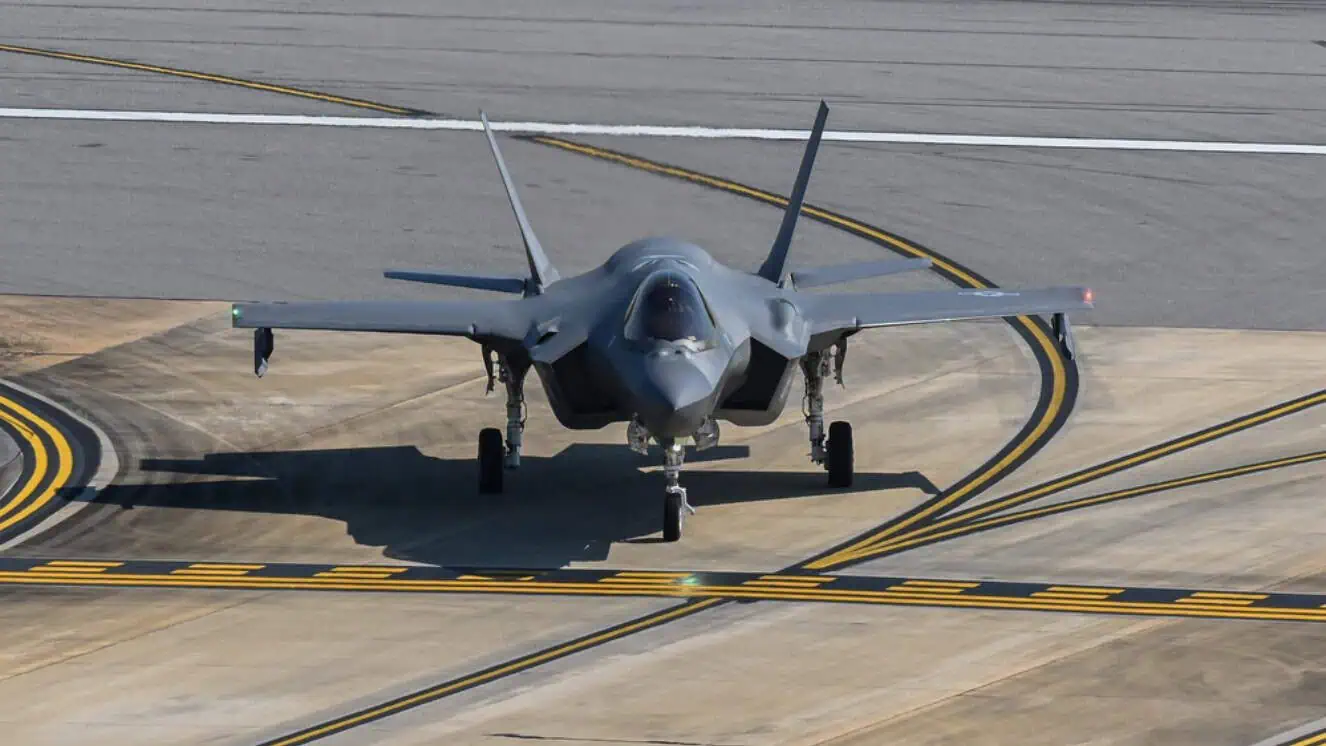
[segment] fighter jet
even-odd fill
[[[255,374],[265,374],[274,347],[273,328],[460,336],[479,343],[490,390],[500,381],[506,394],[506,429],[484,428],[478,433],[478,484],[481,494],[502,491],[505,470],[519,467],[526,416],[525,385],[530,369],[536,372],[558,423],[569,429],[591,430],[626,422],[626,446],[642,454],[661,448],[664,467],[662,533],[666,542],[679,540],[686,515],[695,513],[680,482],[686,446],[702,451],[719,443],[721,421],[742,427],[768,425],[781,415],[796,374],[803,376],[811,461],[825,469],[830,487],[851,486],[854,466],[851,424],[838,420],[824,427],[824,381],[832,373],[840,383],[849,339],[864,329],[922,323],[1049,313],[1064,355],[1072,357],[1073,342],[1065,313],[1094,307],[1090,289],[1075,287],[1017,290],[960,290],[894,293],[806,293],[803,289],[926,268],[929,259],[896,259],[787,271],[787,257],[829,110],[822,101],[778,233],[764,262],[755,272],[725,266],[697,245],[674,237],[643,238],[619,248],[599,268],[564,279],[550,262],[527,217],[484,111],[479,116],[524,244],[529,270],[524,276],[477,276],[421,271],[386,271],[387,278],[515,294],[521,298],[503,301],[461,300],[306,302],[246,302],[232,304],[233,327],[255,329]]]

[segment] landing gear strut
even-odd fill
[[[526,413],[523,386],[528,367],[513,366],[505,356],[495,355],[493,350],[485,346],[483,350],[484,362],[488,377],[486,393],[493,391],[496,381],[504,384],[506,395],[506,436],[504,444],[501,432],[496,428],[486,428],[480,432],[479,449],[480,493],[501,493],[503,486],[503,469],[515,469],[519,467]]]
[[[694,508],[687,503],[687,490],[678,483],[684,458],[684,446],[669,439],[663,443],[665,460],[664,469],[666,481],[663,522],[663,540],[669,542],[680,540],[685,514],[694,514]]]
[[[672,438],[655,439],[664,450],[664,473],[666,481],[663,517],[663,541],[674,542],[681,538],[685,515],[695,515],[695,510],[687,501],[687,490],[679,484],[685,453],[684,444]],[[627,443],[631,450],[644,455],[648,454],[650,441],[653,437],[638,419],[634,418],[627,425]],[[716,422],[708,421],[695,435],[697,450],[703,450],[717,445],[719,434]]]
[[[523,392],[525,374],[523,370],[517,375],[503,358],[499,368],[499,379],[504,383],[507,396],[506,406],[507,424],[505,467],[509,469],[517,469],[520,464],[520,452],[523,442],[523,432],[526,420],[525,402]]]
[[[805,400],[803,411],[808,426],[811,449],[810,457],[813,463],[823,465],[827,469],[829,485],[833,487],[847,487],[852,485],[854,470],[852,431],[850,423],[838,420],[829,425],[827,440],[824,425],[824,406],[823,385],[832,368],[837,383],[843,384],[842,367],[846,352],[846,340],[842,339],[835,348],[832,357],[825,351],[808,353],[800,362],[805,379]]]

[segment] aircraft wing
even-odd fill
[[[905,293],[806,294],[800,302],[813,334],[897,325],[1055,313],[1093,308],[1092,290],[1080,287],[1017,290],[986,289]]]
[[[474,339],[497,338],[521,340],[529,329],[532,320],[530,310],[520,301],[342,301],[316,302],[269,302],[237,303],[232,305],[232,324],[237,328],[299,329],[423,334],[462,336]]]

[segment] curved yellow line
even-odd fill
[[[0,417],[15,427],[33,448],[34,460],[32,475],[22,489],[11,499],[0,506],[0,533],[17,524],[49,503],[70,478],[73,466],[72,449],[66,437],[50,423],[13,400],[0,395]],[[50,455],[44,443],[30,425],[44,432],[55,446],[56,473],[54,478],[41,493],[33,496],[41,482],[48,476],[50,468]]]
[[[34,461],[32,473],[25,484],[7,500],[0,504],[0,517],[4,516],[26,501],[35,491],[46,474],[48,459],[47,450],[45,444],[36,432],[24,421],[16,417],[6,409],[5,405],[9,400],[0,397],[0,419],[11,425],[32,448]]]

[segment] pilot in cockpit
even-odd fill
[[[650,287],[646,289],[641,301],[639,311],[643,335],[650,339],[674,342],[684,340],[699,342],[708,341],[713,329],[712,321],[698,290],[690,280],[678,274],[668,273],[655,277]]]

